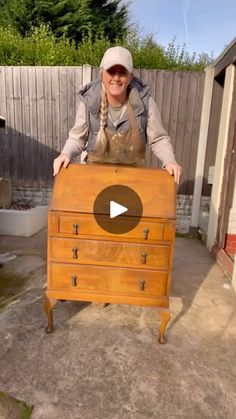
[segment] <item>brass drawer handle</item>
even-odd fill
[[[78,253],[79,249],[77,248],[72,248],[72,257],[73,259],[77,259],[78,257]]]
[[[147,260],[147,258],[148,254],[144,252],[141,254],[141,262],[142,264],[146,264]]]
[[[148,239],[149,229],[145,228],[143,231],[144,235],[144,239],[147,240]]]
[[[77,285],[77,276],[76,275],[72,275],[71,278],[71,285],[74,287],[78,286]]]
[[[79,225],[78,224],[74,224],[72,225],[73,229],[73,234],[78,235],[78,231]]]
[[[145,280],[139,280],[139,284],[137,285],[139,285],[139,289],[140,291],[144,291],[145,289]]]

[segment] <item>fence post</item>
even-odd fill
[[[90,65],[86,64],[87,65],[83,65],[82,82],[83,86],[85,85],[91,81],[92,73],[92,69]]]
[[[192,208],[192,213],[190,227],[189,232],[194,235],[196,234],[198,228],[200,207],[201,203],[202,187],[204,171],[205,157],[206,151],[208,130],[210,115],[213,88],[214,76],[215,68],[210,66],[205,69],[206,74],[205,79],[202,108],[199,138],[197,157],[195,176],[193,197]]]
[[[82,66],[82,84],[83,86],[90,82],[92,78],[92,69],[90,65],[86,64]],[[80,161],[83,162],[87,154],[87,152],[83,150],[80,156]]]

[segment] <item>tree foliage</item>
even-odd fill
[[[117,39],[112,42],[107,38],[103,36],[93,36],[89,33],[77,46],[74,41],[70,42],[65,36],[57,38],[49,27],[44,25],[32,29],[26,37],[23,37],[10,27],[6,28],[0,28],[0,65],[78,65],[89,64],[93,66],[99,66],[102,57],[106,49],[115,45],[122,45],[130,50],[133,57],[134,64],[134,68],[144,68],[170,70],[202,70],[211,63],[212,59],[206,54],[202,54],[197,57],[195,53],[191,56],[185,51],[185,47],[180,47],[175,44],[175,39],[165,48],[155,42],[152,37],[147,37],[142,39],[138,38],[136,34],[130,35],[121,39]]]
[[[10,25],[12,27],[23,36],[27,35],[32,27],[38,27],[42,24],[49,25],[57,38],[63,36],[78,43],[88,34],[94,38],[99,35],[103,35],[111,41],[114,41],[116,37],[121,37],[127,34],[129,29],[128,14],[128,5],[120,0],[24,0],[0,0],[0,26],[6,26]]]
[[[133,29],[129,22],[128,8],[130,0],[107,0],[0,0],[0,65],[81,65],[87,63],[97,67],[106,48],[118,44],[128,48],[132,52],[135,68],[148,68],[182,70],[201,70],[211,62],[213,58],[203,53],[198,56],[186,52],[184,45],[181,47],[175,44],[174,38],[166,48],[157,43],[151,34],[141,39],[138,35],[138,29]]]

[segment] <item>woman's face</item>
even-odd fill
[[[125,100],[126,96],[126,91],[129,84],[133,76],[124,67],[119,65],[116,65],[107,70],[102,70],[101,77],[104,86],[109,100],[109,97],[120,100]]]

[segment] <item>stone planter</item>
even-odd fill
[[[47,226],[47,220],[48,206],[39,206],[25,210],[5,209],[0,209],[0,234],[16,236],[22,236],[29,237],[35,234]]]

